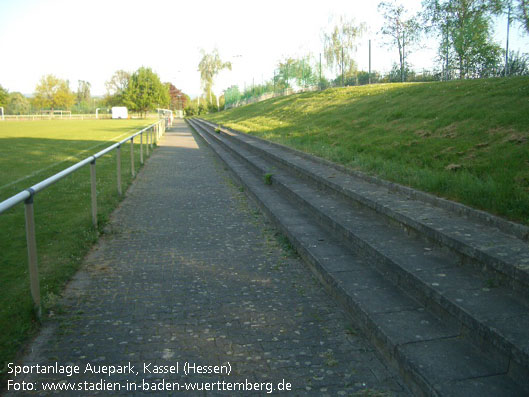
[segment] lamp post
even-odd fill
[[[509,36],[511,20],[511,3],[509,0],[508,6],[507,27],[506,43],[505,58],[505,68],[504,75],[505,77],[509,75]]]

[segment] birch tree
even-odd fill
[[[472,77],[483,77],[498,65],[501,49],[492,39],[491,16],[500,13],[503,5],[501,0],[423,0],[426,20],[430,22],[432,27],[436,29],[442,38],[442,45],[446,47],[439,52],[446,54],[445,63],[445,72],[448,76],[448,69],[452,67],[456,68],[461,79]],[[454,65],[449,64],[451,51],[453,51]]]
[[[355,71],[357,68],[353,58],[354,53],[356,52],[358,39],[361,37],[366,28],[364,23],[356,24],[354,20],[348,20],[341,16],[338,21],[332,26],[328,32],[324,32],[323,36],[324,44],[324,56],[328,65],[338,71],[342,77],[342,86],[344,83],[344,78],[346,67],[349,72]]]
[[[202,57],[200,63],[199,61],[198,69],[200,73],[202,87],[206,95],[209,99],[209,103],[212,103],[212,90],[214,83],[214,79],[217,74],[224,69],[231,70],[231,62],[224,62],[220,59],[217,48],[211,53],[206,53],[202,48],[201,53]]]
[[[389,46],[395,46],[398,50],[401,78],[401,82],[405,81],[407,66],[407,58],[413,46],[419,39],[421,30],[417,16],[407,16],[408,13],[404,6],[393,1],[385,1],[378,4],[378,10],[383,16],[385,23],[380,32],[388,38],[385,44]]]

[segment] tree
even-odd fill
[[[508,63],[500,73],[501,76],[525,76],[529,75],[529,54],[520,54],[519,51],[510,51],[508,58]]]
[[[297,85],[303,87],[317,85],[319,78],[317,68],[313,67],[312,58],[309,54],[299,59],[297,59],[295,63],[295,69],[294,69]]]
[[[357,68],[352,56],[357,47],[356,42],[365,30],[365,24],[356,25],[354,20],[347,21],[342,15],[337,23],[333,26],[329,32],[324,32],[324,55],[327,62],[331,67],[335,67],[340,73],[342,77],[342,85],[344,82],[344,77],[346,69],[350,73],[354,72]]]
[[[80,104],[83,102],[87,103],[89,102],[91,98],[91,94],[90,89],[91,89],[91,85],[88,81],[78,80],[77,99],[77,103]]]
[[[518,20],[524,26],[525,30],[529,33],[529,0],[519,0],[518,5],[516,12],[516,16]]]
[[[75,96],[70,90],[68,81],[60,79],[51,74],[41,78],[40,82],[36,87],[33,102],[34,106],[41,109],[46,108],[53,110],[58,108],[69,109],[74,104]]]
[[[212,90],[214,83],[214,79],[217,74],[224,69],[228,69],[231,70],[231,62],[222,62],[218,53],[218,50],[216,49],[210,54],[206,53],[203,49],[201,51],[202,57],[199,63],[198,68],[201,78],[202,87],[205,93],[209,99],[209,103],[212,103]]]
[[[290,79],[296,77],[297,61],[296,59],[289,57],[279,62],[278,67],[278,73],[274,77],[274,84],[275,90],[282,90],[286,89],[291,88]]]
[[[235,104],[240,100],[242,95],[237,85],[233,85],[226,89],[226,90],[224,94],[225,100],[225,104],[228,106]]]
[[[117,70],[113,75],[110,80],[105,83],[107,91],[105,101],[108,106],[116,106],[124,104],[124,94],[129,86],[130,74],[129,72],[122,70]]]
[[[7,104],[9,95],[7,90],[5,89],[0,85],[0,106],[5,107]]]
[[[167,87],[169,93],[170,101],[170,110],[183,110],[186,106],[189,97],[171,83],[164,83]]]
[[[459,73],[459,78],[478,77],[484,76],[498,67],[501,48],[492,41],[491,26],[491,16],[501,12],[502,0],[423,0],[423,7],[426,11],[425,17],[442,37],[440,51],[447,77],[450,69],[455,67]]]
[[[76,103],[73,110],[77,113],[90,113],[94,111],[94,107],[91,100],[91,85],[89,82],[82,80],[78,80],[78,86],[76,94]]]
[[[406,60],[412,45],[417,42],[421,29],[416,16],[406,17],[407,11],[402,4],[398,4],[394,1],[382,2],[378,4],[378,9],[382,14],[386,24],[382,28],[381,33],[389,37],[389,39],[386,45],[391,46],[396,46],[399,53],[400,73],[401,81],[405,82],[405,73],[407,66]]]
[[[7,104],[6,113],[18,115],[23,114],[28,114],[30,110],[30,105],[29,101],[25,96],[18,92],[14,92],[9,94],[9,96]]]
[[[131,75],[128,86],[124,94],[124,102],[130,110],[138,112],[143,115],[149,110],[153,110],[157,108],[168,108],[170,100],[167,86],[161,83],[159,76],[149,68],[141,67]]]

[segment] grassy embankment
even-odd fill
[[[209,120],[322,157],[337,163],[475,207],[529,225],[529,78],[518,78],[477,80],[428,83],[388,84],[333,89],[278,98],[206,116]]]
[[[0,202],[5,199],[105,148],[153,122],[153,120],[106,120],[80,121],[59,120],[53,121],[0,122],[0,145],[2,152],[0,159]],[[91,223],[89,166],[87,166],[36,195],[34,204],[41,293],[44,311],[53,306],[65,283],[73,275],[87,251],[96,240],[97,234]],[[7,361],[12,360],[23,343],[39,327],[33,315],[29,286],[24,214],[24,205],[20,204],[0,216],[0,371],[4,371]],[[97,160],[98,221],[101,228],[120,200],[116,186],[116,158],[115,151]],[[131,183],[130,166],[130,143],[122,147],[122,181],[124,190]],[[139,141],[135,141],[135,170],[140,168]]]

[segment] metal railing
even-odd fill
[[[97,229],[97,217],[96,160],[111,151],[116,150],[117,172],[117,193],[122,196],[121,175],[121,146],[130,141],[131,147],[131,176],[135,177],[134,156],[134,137],[140,136],[140,164],[144,163],[143,147],[144,143],[143,135],[145,134],[146,154],[149,155],[149,148],[153,150],[153,145],[157,143],[170,123],[170,119],[161,119],[136,133],[79,162],[1,202],[0,203],[0,214],[23,202],[25,206],[25,222],[31,293],[37,317],[41,316],[40,284],[38,271],[37,250],[33,204],[36,194],[90,163],[91,195],[91,213],[93,226]]]

